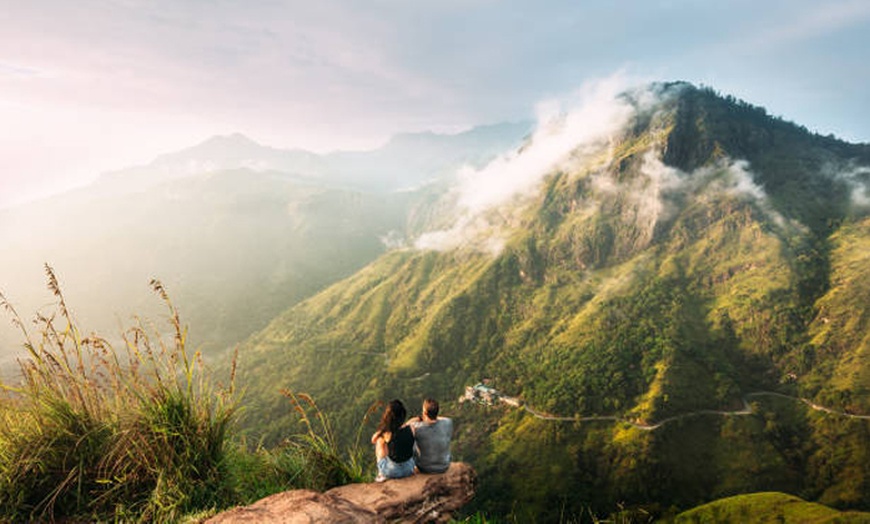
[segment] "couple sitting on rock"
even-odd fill
[[[450,442],[453,431],[453,423],[451,419],[438,416],[439,405],[436,400],[428,398],[423,401],[422,416],[413,418],[405,422],[406,409],[400,400],[391,400],[385,410],[377,430],[372,437],[377,460],[378,474],[376,481],[380,482],[390,478],[400,478],[412,475],[416,469],[421,473],[443,473],[448,469],[451,461]]]

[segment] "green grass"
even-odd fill
[[[870,513],[856,512],[842,512],[820,504],[807,502],[795,496],[772,492],[767,492],[735,496],[718,500],[679,514],[672,520],[676,524],[696,524],[726,522],[753,522],[761,524],[768,523],[870,523]]]
[[[215,390],[207,380],[200,354],[190,355],[186,347],[187,332],[160,281],[152,281],[152,288],[164,300],[168,311],[169,335],[161,336],[159,327],[138,322],[122,334],[124,348],[117,351],[109,341],[96,335],[86,336],[74,321],[53,270],[46,265],[48,285],[57,300],[57,311],[51,315],[37,315],[38,332],[32,337],[9,301],[1,300],[24,335],[30,358],[20,362],[21,384],[6,386],[1,410],[7,423],[0,430],[0,505],[5,518],[52,518],[71,515],[131,517],[162,520],[175,519],[189,510],[220,504],[225,470],[225,442],[236,404],[232,390]]]
[[[54,314],[38,314],[33,333],[2,294],[0,301],[24,337],[29,357],[20,361],[20,383],[3,385],[0,400],[0,521],[71,519],[75,520],[176,521],[192,514],[208,514],[239,503],[248,503],[278,491],[301,487],[321,489],[365,479],[364,463],[358,450],[340,454],[328,419],[307,395],[288,395],[308,432],[293,436],[286,445],[270,450],[259,448],[252,450],[233,437],[233,426],[239,403],[232,369],[227,387],[215,387],[199,353],[187,350],[187,331],[161,282],[151,281],[152,287],[166,305],[168,326],[138,322],[121,333],[121,349],[96,334],[85,337],[69,310],[53,270],[46,265],[47,283],[58,304]]]

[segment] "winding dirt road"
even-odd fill
[[[622,423],[643,431],[652,431],[658,429],[671,422],[692,417],[707,415],[724,416],[745,416],[754,414],[755,410],[749,402],[749,398],[765,396],[770,396],[799,401],[815,410],[834,415],[857,419],[870,420],[870,415],[859,415],[840,411],[816,404],[807,399],[770,391],[759,391],[746,394],[742,397],[743,405],[742,409],[730,411],[718,410],[699,410],[669,417],[652,424],[648,424],[614,416],[565,417],[542,413],[524,404],[522,405],[523,409],[537,418],[551,421],[574,422],[608,421]]]

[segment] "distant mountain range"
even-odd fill
[[[483,125],[457,134],[418,133],[398,134],[382,147],[367,151],[340,151],[324,154],[318,154],[299,149],[280,149],[262,145],[241,134],[212,137],[200,144],[181,151],[162,155],[149,164],[108,173],[101,176],[94,186],[86,189],[87,193],[143,189],[168,181],[212,172],[243,169],[262,172],[277,172],[300,181],[326,186],[368,191],[389,191],[413,189],[445,175],[450,175],[463,165],[479,167],[519,143],[531,132],[532,124],[528,122]]]
[[[72,308],[85,327],[111,337],[134,313],[150,317],[160,314],[158,301],[149,296],[149,279],[161,278],[191,325],[192,339],[209,355],[226,350],[267,324],[278,312],[369,263],[391,246],[405,242],[415,209],[447,183],[425,185],[428,180],[450,177],[464,165],[479,165],[520,144],[529,131],[530,123],[486,125],[455,135],[424,133],[398,136],[378,150],[363,152],[337,152],[326,155],[265,147],[241,135],[217,136],[189,149],[164,155],[147,165],[105,174],[92,185],[42,201],[0,211],[0,241],[5,255],[0,258],[0,289],[26,318],[52,301],[43,280],[43,263],[50,263],[60,276]],[[8,362],[21,351],[22,338],[5,319],[0,324],[0,361]]]
[[[458,422],[457,456],[472,462],[481,474],[480,507],[497,513],[528,512],[546,521],[592,509],[607,512],[621,503],[660,510],[672,505],[684,508],[723,496],[762,490],[786,491],[841,508],[870,508],[870,421],[848,415],[870,413],[870,146],[819,136],[742,101],[683,83],[657,84],[621,95],[604,134],[587,132],[539,177],[474,210],[461,188],[442,193],[417,209],[423,225],[414,248],[392,249],[346,279],[286,310],[240,347],[239,378],[247,392],[249,432],[274,443],[293,430],[294,416],[278,389],[284,387],[312,394],[350,440],[371,403],[399,396],[414,405],[422,396],[435,395]],[[565,141],[571,115],[534,134],[517,153],[478,172],[504,185],[521,178],[521,169]],[[460,406],[454,402],[466,387],[483,379],[531,408]],[[633,427],[613,418],[639,422]]]

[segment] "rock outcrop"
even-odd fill
[[[453,513],[471,500],[475,491],[476,475],[472,467],[465,463],[453,463],[447,472],[433,475],[418,474],[402,479],[394,479],[381,483],[351,484],[334,488],[324,493],[307,490],[296,490],[279,493],[263,499],[249,506],[234,508],[207,520],[205,524],[278,523],[287,524],[306,523],[375,523],[406,522],[413,523],[448,522]]]

